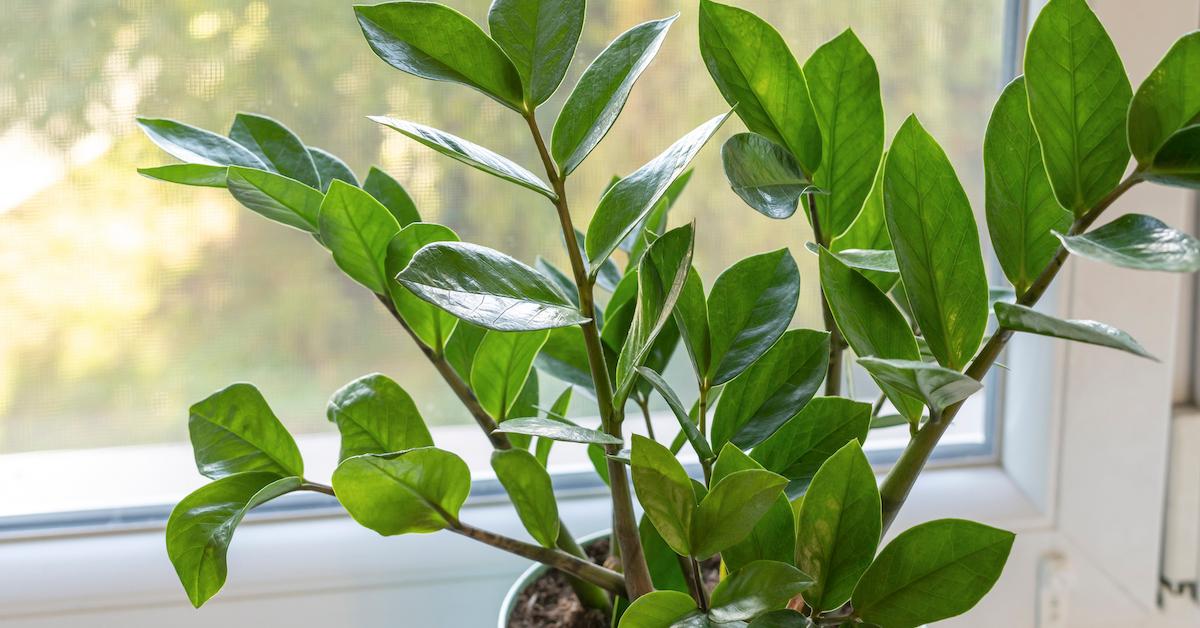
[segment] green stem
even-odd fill
[[[914,436],[886,477],[880,488],[885,531],[893,523],[929,457],[964,403],[960,402],[946,408],[936,420],[932,417]],[[1012,330],[999,328],[986,343],[966,369],[965,374],[981,382],[1001,353],[1012,335]],[[1069,252],[1061,245],[1055,255],[1026,292],[1017,299],[1018,305],[1033,306],[1042,297],[1067,260]],[[1074,222],[1068,234],[1075,235],[1085,232],[1105,210],[1130,188],[1141,181],[1140,173],[1134,172],[1090,210]]]
[[[700,385],[697,407],[698,429],[703,438],[708,438],[708,433],[706,427],[706,422],[708,407],[708,397],[710,389],[707,382],[702,382]],[[711,484],[712,466],[712,459],[701,456],[700,461],[706,486]]]
[[[846,344],[837,326],[828,302],[822,290],[820,300],[824,324],[830,335],[829,358],[824,392],[826,396],[838,396],[841,391],[843,363],[843,355]],[[814,194],[807,194],[806,199],[809,216],[813,231],[814,238],[821,247],[830,247],[831,238],[826,238],[820,223]]]
[[[595,309],[592,283],[587,265],[583,259],[568,206],[565,183],[547,149],[534,113],[526,113],[525,118],[556,196],[555,204],[578,292],[581,314],[589,320],[581,325],[603,428],[610,435],[622,438],[623,411],[614,406],[612,386],[605,361],[599,330],[595,322]],[[630,601],[654,590],[641,543],[626,468],[622,462],[609,457],[607,461],[611,488],[614,518],[614,537],[619,545]],[[610,455],[619,453],[621,445],[610,445],[605,447]]]
[[[647,434],[651,440],[656,440],[649,405],[649,399],[650,398],[635,394],[634,397],[637,404],[641,409],[647,430]]]
[[[703,612],[709,611],[709,601],[708,596],[700,570],[698,562],[695,558],[676,555],[687,586],[689,591],[696,603],[698,608]]]
[[[625,595],[626,591],[625,579],[621,574],[589,561],[560,550],[543,547],[477,528],[461,522],[457,522],[447,529],[464,536],[508,552],[549,566],[598,586],[617,595]]]

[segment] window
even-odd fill
[[[0,516],[171,503],[196,481],[185,440],[187,405],[234,381],[254,381],[289,427],[298,434],[329,433],[324,403],[339,386],[369,371],[387,372],[413,394],[429,424],[447,429],[437,439],[458,449],[484,445],[446,387],[376,302],[342,275],[306,235],[278,227],[243,209],[223,191],[170,186],[138,177],[134,169],[166,160],[132,123],[135,114],[171,117],[221,132],[239,110],[278,117],[310,143],[340,155],[359,173],[377,163],[408,187],[425,219],[450,225],[464,237],[531,260],[537,252],[560,250],[555,218],[538,196],[471,171],[363,118],[383,112],[442,128],[533,165],[534,153],[507,111],[471,90],[404,76],[379,61],[364,43],[346,2],[127,0],[0,1],[0,219],[0,329]],[[890,135],[908,112],[916,112],[951,155],[975,207],[982,211],[981,139],[995,95],[1012,71],[1006,25],[1013,0],[794,1],[746,0],[744,4],[778,25],[800,59],[849,24],[866,43],[880,66]],[[610,176],[634,169],[704,119],[727,107],[707,77],[695,45],[695,3],[683,3],[682,15],[609,137],[573,179],[578,199],[597,198]],[[805,275],[796,325],[820,327],[814,259],[802,247],[809,235],[802,219],[773,223],[743,206],[719,174],[718,140],[704,152],[672,223],[698,218],[697,265],[709,284],[724,267],[747,255],[789,245]],[[593,1],[568,85],[613,37],[636,22],[681,10],[672,0]],[[959,420],[955,442],[984,452],[991,440],[989,401],[979,396]],[[313,471],[336,459],[330,436],[301,438]],[[486,2],[453,0],[447,2],[481,21]],[[565,88],[543,108],[547,124],[568,92]],[[860,380],[857,392],[869,397],[868,383]],[[86,471],[67,476],[63,464]],[[576,413],[594,412],[577,402]]]

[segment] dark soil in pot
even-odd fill
[[[565,576],[556,570],[549,570],[546,574],[525,588],[518,598],[509,621],[509,628],[609,628],[609,624],[603,612],[583,607],[574,594]],[[709,592],[714,588],[719,580],[719,559],[714,558],[702,564],[702,570]],[[608,555],[609,543],[608,539],[601,539],[589,545],[586,550],[590,558],[598,564],[603,564]]]

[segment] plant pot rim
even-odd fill
[[[503,599],[499,612],[497,628],[509,628],[509,621],[519,599],[524,590],[539,579],[549,571],[550,567],[539,563],[535,563],[525,570],[513,583]],[[578,541],[582,547],[610,536],[610,530],[604,529],[581,537]]]

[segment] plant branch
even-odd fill
[[[556,194],[555,204],[578,292],[581,314],[589,320],[581,325],[604,431],[622,439],[623,410],[614,406],[612,386],[605,361],[599,330],[595,322],[594,296],[589,270],[582,256],[567,202],[565,180],[560,174],[546,146],[534,114],[528,112],[525,117],[547,175]],[[614,537],[619,545],[623,568],[628,582],[628,599],[633,600],[654,590],[640,540],[626,468],[623,463],[608,457],[607,464],[609,473],[614,515]],[[606,447],[609,454],[619,453],[620,445],[610,445]]]
[[[703,612],[709,611],[709,601],[697,560],[695,558],[677,555],[678,562],[683,573],[685,582],[691,595],[696,603],[698,608]]]
[[[593,584],[618,595],[625,595],[626,589],[625,578],[620,574],[604,567],[562,551],[528,543],[502,535],[477,528],[458,521],[456,525],[446,528],[451,531],[491,546],[528,559],[536,561]]]
[[[637,404],[641,410],[647,430],[647,434],[651,440],[657,440],[655,436],[649,405],[649,399],[640,395],[635,393],[634,397]]]
[[[946,408],[940,417],[931,419],[919,429],[886,477],[880,488],[882,504],[884,531],[890,526],[905,501],[930,455],[963,405],[961,401]],[[981,382],[1000,355],[1013,333],[1011,329],[999,329],[991,337],[968,366],[964,373]],[[1067,260],[1069,253],[1061,244],[1055,255],[1026,292],[1016,300],[1019,305],[1033,307],[1044,294]],[[1129,189],[1141,181],[1140,173],[1135,171],[1084,215],[1076,219],[1069,231],[1070,235],[1082,234],[1110,206]]]
[[[828,302],[822,289],[820,296],[820,302],[825,326],[830,335],[829,357],[825,389],[825,396],[837,396],[841,393],[843,355],[846,344],[841,335],[833,316]],[[810,222],[813,230],[814,238],[821,247],[830,247],[832,237],[826,238],[820,222],[816,202],[815,195],[811,193],[805,195]]]

